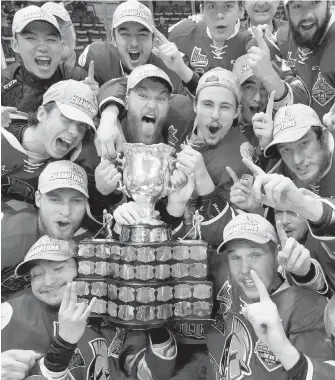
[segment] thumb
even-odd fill
[[[281,245],[281,246],[283,250],[285,246],[288,238],[282,222],[279,220],[276,222],[277,232]]]
[[[92,79],[93,81],[94,79],[94,61],[92,60],[91,59],[88,71],[88,78]]]

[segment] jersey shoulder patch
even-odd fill
[[[7,326],[10,321],[13,314],[13,309],[11,305],[7,302],[1,304],[1,330]]]

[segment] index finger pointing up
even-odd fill
[[[91,60],[88,71],[88,76],[89,78],[94,80],[94,62],[95,61]]]
[[[239,178],[238,177],[234,171],[235,170],[231,169],[228,165],[226,168],[226,169],[233,181],[235,183],[239,182]]]
[[[156,29],[158,28],[154,28],[154,33],[156,37],[161,44],[165,44],[170,42],[161,32]]]
[[[264,175],[265,173],[261,168],[253,163],[250,159],[244,158],[243,157],[242,161],[252,172],[255,175]]]
[[[275,91],[272,91],[269,97],[266,110],[266,114],[272,119],[273,109],[274,105]]]
[[[286,231],[284,229],[283,224],[279,219],[276,223],[277,231],[278,236],[280,240],[282,249],[284,249],[286,242],[288,238],[287,237]]]
[[[264,284],[257,274],[254,270],[250,270],[250,274],[255,285],[257,289],[259,294],[260,302],[270,300],[270,297],[268,292]]]
[[[262,49],[262,50],[267,48],[266,42],[264,41],[263,37],[263,33],[256,27],[252,27],[252,30],[254,35],[259,48]]]

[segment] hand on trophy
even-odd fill
[[[194,190],[195,182],[193,172],[189,177],[179,170],[175,170],[170,178],[172,186],[177,189],[169,193],[168,197],[168,201],[167,210],[169,214],[175,217],[179,217],[183,215],[185,210],[186,205],[192,194]],[[181,184],[185,182],[186,177],[188,182],[182,187],[177,187]]]
[[[209,175],[204,162],[203,157],[201,153],[195,150],[189,145],[182,145],[182,151],[177,154],[177,161],[176,166],[180,171],[188,176],[194,174],[195,187],[197,192],[200,196],[206,195],[214,191],[215,187],[214,183]]]
[[[146,215],[145,211],[142,209],[141,205],[133,201],[120,205],[116,208],[113,215],[115,220],[120,226],[125,225],[132,225],[141,224],[143,219]],[[153,217],[158,218],[160,214],[157,210],[153,210]]]
[[[99,192],[103,195],[108,195],[112,193],[116,188],[121,178],[121,173],[119,173],[114,164],[105,158],[101,158],[101,162],[95,170],[95,177],[96,187]]]

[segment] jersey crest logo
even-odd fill
[[[1,188],[3,193],[14,198],[20,197],[21,199],[34,201],[34,195],[35,191],[33,187],[29,184],[16,178],[6,177],[5,178],[3,178],[7,181],[4,183],[3,181]]]
[[[319,73],[318,76],[317,80],[314,85],[312,89],[312,97],[319,105],[324,106],[330,102],[335,96],[335,90],[325,79],[322,74],[323,73]]]
[[[81,367],[85,367],[85,361],[83,356],[79,348],[76,348],[72,356],[68,369],[71,370],[75,368]]]
[[[228,280],[223,284],[223,285],[216,297],[219,302],[220,300],[220,307],[216,314],[215,319],[215,325],[224,335],[225,328],[225,324],[227,317],[226,315],[227,311],[231,309],[232,303],[231,289],[232,287]]]
[[[257,356],[260,361],[267,370],[267,371],[271,372],[281,367],[282,367],[282,365],[278,358],[276,357],[266,344],[265,344],[259,340],[258,340],[255,346],[255,348],[254,352]]]
[[[87,380],[110,380],[110,375],[109,366],[107,352],[107,343],[105,339],[98,338],[89,342],[94,357],[91,362],[88,368],[87,373]]]
[[[203,68],[205,68],[208,64],[208,59],[206,55],[202,54],[201,53],[201,48],[199,48],[195,46],[193,49],[190,60],[190,64],[192,68],[194,68],[197,72],[197,70],[201,72],[202,73],[204,72]]]
[[[224,346],[219,366],[216,364],[214,359],[211,355],[210,360],[215,370],[214,378],[217,380],[240,380],[246,376],[250,376],[252,373],[250,366],[250,362],[252,353],[252,340],[249,332],[244,323],[237,317],[233,316],[231,327],[231,330],[225,341]]]
[[[178,137],[177,139],[176,134],[178,130],[172,125],[168,128],[168,144],[174,146],[178,141]]]
[[[122,346],[125,340],[126,334],[126,329],[122,328],[116,328],[116,334],[108,349],[108,357],[118,358]]]

